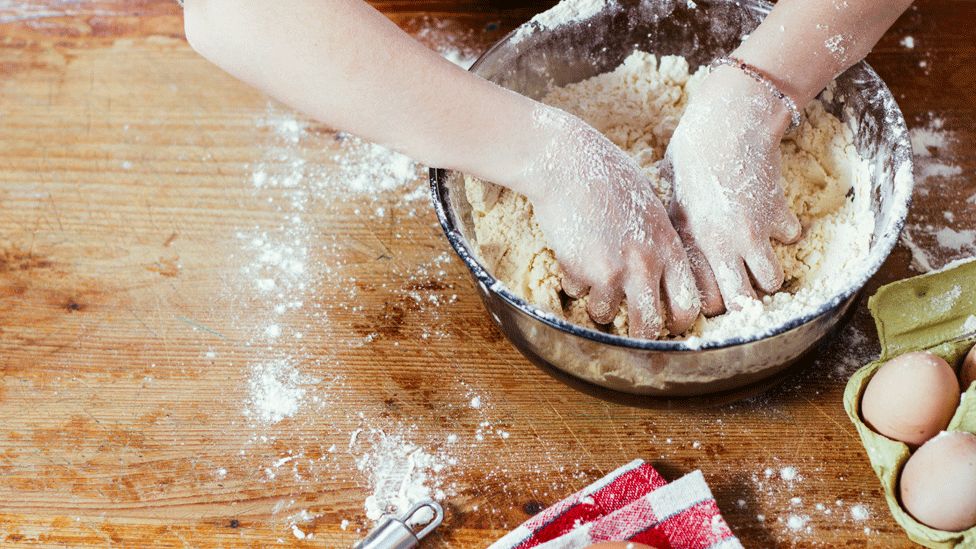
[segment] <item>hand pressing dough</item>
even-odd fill
[[[803,125],[781,142],[783,183],[789,203],[804,227],[803,239],[792,245],[772,244],[787,274],[783,290],[760,300],[743,299],[741,310],[710,319],[700,317],[689,333],[673,335],[713,340],[764,333],[815,309],[846,288],[862,270],[868,255],[875,220],[870,205],[870,169],[854,148],[852,130],[828,112],[817,99],[806,107]],[[691,76],[686,59],[676,56],[657,57],[646,52],[634,52],[617,70],[549,92],[543,102],[580,116],[632,156],[644,170],[665,205],[670,201],[670,188],[657,171],[672,134],[691,95],[707,73],[704,67]],[[537,306],[586,327],[619,335],[627,335],[627,312],[624,304],[610,325],[595,325],[586,313],[586,298],[575,301],[562,294],[558,264],[533,216],[532,207],[525,197],[496,185],[469,177],[465,181],[466,195],[472,207],[477,249],[488,271],[515,293]]]

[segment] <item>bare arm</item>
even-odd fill
[[[610,322],[623,298],[627,298],[631,336],[656,337],[667,327],[673,334],[685,331],[698,315],[699,304],[686,254],[661,202],[637,164],[599,132],[573,116],[500,87],[456,67],[419,44],[362,0],[306,0],[299,2],[270,2],[266,0],[185,0],[186,37],[198,52],[231,74],[320,121],[393,148],[428,164],[462,171],[510,188],[530,198],[538,221],[564,272],[564,289],[576,296],[589,295],[588,310],[596,322]]]
[[[536,102],[472,76],[410,38],[392,22],[361,0],[270,2],[263,0],[186,0],[185,9],[187,39],[199,53],[234,76],[318,120],[395,149],[431,165],[456,169],[508,185],[518,185],[517,172],[542,138],[510,124],[514,120],[529,121]]]
[[[911,4],[911,0],[780,0],[763,23],[733,54],[755,66],[777,81],[783,91],[791,95],[801,108],[811,100],[839,74],[866,56],[886,31]]]

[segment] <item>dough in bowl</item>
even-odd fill
[[[875,220],[870,205],[870,166],[856,151],[852,129],[826,111],[818,99],[807,105],[802,126],[781,141],[783,185],[791,208],[803,224],[803,237],[793,245],[772,244],[787,276],[782,290],[759,300],[741,298],[741,309],[710,319],[700,317],[688,333],[667,336],[702,341],[751,336],[766,333],[817,308],[847,288],[866,266]],[[704,67],[691,74],[686,59],[676,56],[658,57],[640,50],[630,55],[618,69],[552,91],[541,101],[577,115],[597,129],[634,158],[644,170],[666,206],[670,200],[670,188],[657,172],[670,138],[689,99],[708,71]],[[532,206],[525,197],[494,184],[467,176],[464,189],[472,208],[477,250],[489,271],[511,291],[537,306],[587,328],[627,336],[627,314],[625,304],[609,325],[596,325],[586,314],[586,297],[575,301],[562,293],[558,264],[533,216]]]

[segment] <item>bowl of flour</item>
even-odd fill
[[[803,123],[782,140],[782,181],[788,201],[804,228],[800,241],[790,245],[773,244],[787,277],[782,290],[756,300],[743,298],[736,310],[711,318],[700,317],[689,331],[652,341],[628,338],[626,305],[608,325],[595,324],[586,313],[586,298],[572,299],[561,290],[559,266],[525,197],[492,183],[445,170],[430,170],[437,216],[453,246],[471,270],[489,313],[507,337],[531,360],[597,385],[629,393],[672,396],[705,394],[735,389],[770,376],[793,363],[828,333],[890,253],[904,222],[912,190],[911,150],[905,122],[886,85],[863,61],[842,75],[804,109]],[[645,0],[628,4],[612,0],[566,0],[518,29],[491,49],[470,69],[489,80],[577,115],[605,135],[639,164],[666,206],[672,191],[659,170],[667,145],[689,99],[694,96],[712,58],[732,51],[770,9],[764,2],[682,2]]]

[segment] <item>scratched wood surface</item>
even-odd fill
[[[490,324],[460,262],[452,256],[417,180],[374,194],[344,187],[349,139],[294,115],[210,66],[186,46],[179,10],[168,0],[65,2],[0,2],[0,546],[260,547],[278,544],[318,547],[349,546],[369,528],[362,504],[371,491],[367,474],[356,467],[379,430],[400,435],[450,462],[439,475],[449,516],[431,546],[483,546],[543,507],[636,457],[649,459],[670,479],[701,468],[733,529],[749,547],[798,546],[898,547],[908,544],[885,510],[877,483],[841,407],[845,379],[877,344],[863,302],[838,334],[823,344],[800,372],[761,397],[716,408],[664,405],[648,410],[606,402],[558,383],[523,359]],[[913,127],[940,117],[953,136],[952,169],[932,179],[916,193],[912,224],[973,230],[976,222],[971,196],[976,194],[976,2],[920,1],[884,38],[869,59],[889,84]],[[436,45],[482,50],[550,2],[402,1],[374,2],[405,28]],[[263,364],[292,366],[303,394],[283,418],[261,418],[254,384]],[[908,250],[899,247],[867,290],[911,274]],[[972,250],[942,246],[932,231],[923,232],[915,241],[943,261]],[[295,259],[299,269],[278,269],[275,253]],[[795,467],[800,477],[788,483],[779,477],[782,467]],[[864,521],[851,516],[855,504],[868,510]],[[786,524],[792,514],[804,522],[796,532]],[[916,40],[912,50],[899,43],[908,34]],[[298,170],[304,177],[288,185],[288,174]],[[300,541],[291,525],[313,538]]]

